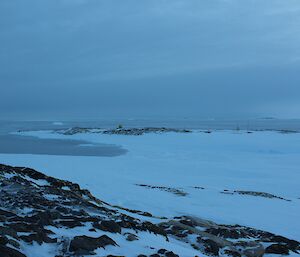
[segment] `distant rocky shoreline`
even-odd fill
[[[56,133],[66,135],[72,135],[89,133],[94,134],[120,135],[139,136],[152,133],[156,134],[171,133],[169,132],[178,133],[185,133],[185,134],[194,132],[197,130],[184,129],[169,128],[163,127],[153,127],[131,128],[121,128],[109,129],[93,128],[75,127],[70,128],[66,129],[55,130]],[[286,130],[288,129],[280,130],[261,129],[253,130],[245,130],[235,129],[234,131],[244,132],[250,134],[254,132],[270,132],[274,131],[283,134],[289,134],[300,133],[296,130]],[[210,134],[214,131],[220,131],[218,130],[203,129],[196,132],[198,132]]]
[[[203,254],[212,256],[257,257],[269,254],[287,255],[291,252],[299,253],[300,243],[281,236],[247,227],[235,225],[222,225],[195,217],[184,216],[171,218],[160,218],[146,212],[127,209],[123,207],[113,206],[96,198],[87,190],[71,182],[54,178],[29,168],[15,167],[0,165],[0,257],[31,257],[25,254],[35,244],[47,244],[55,246],[55,254],[50,256],[62,257],[73,256],[85,256],[93,254],[100,249],[106,249],[104,256],[114,256],[107,252],[108,247],[119,247],[122,251],[122,246],[119,241],[121,236],[128,244],[133,244],[137,240],[146,240],[139,236],[141,232],[159,236],[163,241],[167,242],[172,239],[185,243],[199,252],[199,257]],[[143,257],[147,256],[156,257],[175,257],[179,255],[169,249],[162,249],[145,241],[152,253],[147,255],[140,251],[136,256]],[[74,231],[71,237],[67,231]],[[150,223],[151,218],[156,221]],[[84,234],[81,229],[87,230]],[[126,256],[125,250],[122,256]]]
[[[293,134],[300,133],[300,130],[280,129],[242,129],[238,128],[232,129],[186,129],[163,127],[139,127],[141,128],[134,127],[130,127],[126,128],[122,127],[112,128],[86,127],[69,127],[71,128],[55,129],[51,130],[55,133],[69,136],[79,134],[95,134],[118,135],[139,136],[152,133],[155,134],[161,134],[173,132],[174,133],[181,133],[186,134],[195,132],[209,134],[220,131],[228,131],[244,133],[250,134],[256,132],[276,132],[282,134]],[[32,132],[32,130],[19,130],[15,133]]]
[[[99,133],[103,134],[120,135],[133,135],[137,136],[146,134],[151,133],[168,133],[172,132],[177,133],[189,133],[193,132],[191,130],[183,129],[178,129],[161,127],[157,127],[133,128],[123,128],[109,129],[89,128],[74,127],[65,130],[61,130],[57,131],[59,133],[65,135],[71,135],[83,133]]]

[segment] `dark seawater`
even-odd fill
[[[0,154],[29,154],[52,155],[79,156],[93,156],[110,157],[119,156],[127,153],[127,150],[118,145],[108,144],[92,143],[81,140],[59,139],[41,139],[36,137],[16,135],[9,134],[20,130],[47,130],[56,129],[58,125],[53,125],[52,122],[10,122],[0,121]]]
[[[6,135],[2,135],[0,138],[0,153],[9,154],[30,154],[53,155],[82,156],[99,156],[112,157],[121,155],[126,153],[127,151],[120,147],[115,145],[101,144],[90,144],[89,142],[77,140],[46,139],[41,139],[34,137],[28,136]]]

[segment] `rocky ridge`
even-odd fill
[[[137,242],[144,243],[145,248],[136,248],[136,256],[169,257],[180,256],[169,249],[160,248],[159,246],[147,241],[143,235],[147,234],[157,237],[167,245],[171,240],[183,243],[203,256],[203,254],[210,256],[245,256],[250,257],[263,256],[269,254],[287,255],[292,252],[298,253],[300,249],[300,243],[282,236],[251,228],[237,225],[224,225],[194,217],[182,216],[168,219],[155,217],[150,213],[113,206],[96,198],[87,190],[82,188],[77,184],[67,181],[54,178],[32,169],[28,168],[0,165],[0,257],[30,257],[31,248],[41,245],[47,245],[51,246],[47,256],[65,257],[70,256],[113,256],[114,249],[119,249],[123,256],[134,256],[127,254],[125,245]]]
[[[64,130],[62,130],[56,131],[60,134],[67,135],[72,135],[84,133],[98,133],[102,134],[119,135],[131,135],[138,136],[150,133],[167,133],[171,132],[178,133],[188,133],[192,132],[192,131],[185,129],[178,129],[161,127],[157,127],[133,128],[124,128],[108,129],[92,128],[88,128],[75,127]]]

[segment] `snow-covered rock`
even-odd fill
[[[15,167],[0,165],[0,257],[9,257],[87,256],[95,254],[99,256],[163,256],[167,257],[208,255],[215,256],[245,256],[252,257],[261,256],[266,253],[281,254],[297,253],[300,249],[300,243],[278,235],[247,227],[235,225],[222,225],[206,220],[194,217],[184,216],[171,218],[155,217],[149,213],[111,205],[96,198],[87,190],[74,183],[54,178],[29,168]]]

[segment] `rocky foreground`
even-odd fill
[[[125,256],[179,257],[179,254],[167,248],[171,242],[185,245],[199,254],[194,256],[232,256],[237,257],[241,256],[254,257],[272,254],[280,256],[300,252],[300,243],[282,236],[244,226],[217,224],[213,222],[194,217],[181,216],[170,219],[155,217],[149,213],[111,205],[96,198],[87,190],[83,189],[77,184],[47,176],[33,169],[0,165],[0,257],[26,257],[36,256],[31,253],[33,248],[43,245],[45,250],[39,257],[54,256],[115,256],[116,249]],[[152,240],[147,240],[148,236],[154,236],[164,243],[165,248],[161,248]],[[127,254],[128,245],[137,246],[135,255]]]

